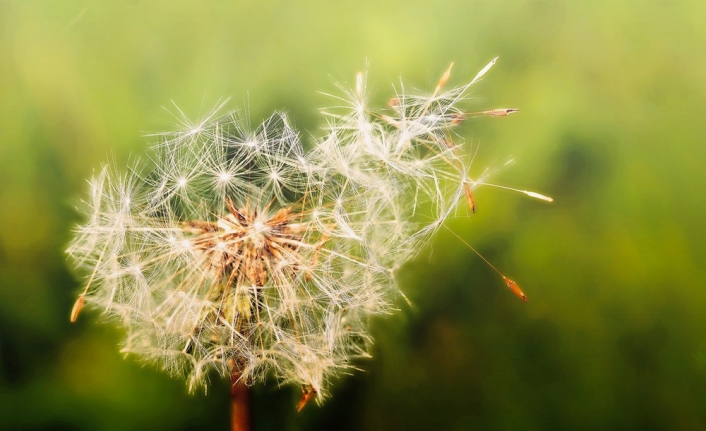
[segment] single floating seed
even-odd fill
[[[475,203],[470,185],[468,183],[464,182],[464,191],[466,198],[468,204],[473,214],[474,212],[475,214]]]
[[[513,113],[519,112],[519,109],[515,108],[503,108],[499,109],[495,109],[487,111],[483,111],[479,113],[481,114],[486,115],[493,117],[504,117],[509,115]]]
[[[510,290],[518,297],[524,302],[527,302],[528,300],[527,296],[524,294],[516,282],[504,276],[502,276],[504,281]]]
[[[73,322],[72,323],[76,321],[79,314],[85,304],[85,294],[81,294],[76,301],[73,306],[70,317],[70,322]]]

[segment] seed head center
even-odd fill
[[[301,214],[292,211],[291,207],[278,210],[274,215],[268,216],[266,211],[260,211],[247,205],[243,208],[238,208],[227,200],[229,212],[214,222],[204,221],[190,221],[185,224],[184,231],[196,236],[192,240],[195,250],[205,258],[203,262],[226,281],[225,289],[244,284],[263,287],[268,279],[278,282],[285,280],[304,263],[300,251],[308,245],[304,242],[301,233],[306,224],[301,222]]]

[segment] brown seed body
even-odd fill
[[[76,321],[79,314],[85,304],[85,294],[81,294],[75,302],[70,315],[70,322],[73,322],[72,323]]]
[[[504,117],[509,115],[513,113],[519,112],[519,109],[513,108],[500,108],[502,109],[497,109],[486,111],[480,112],[483,114],[488,115],[494,117]]]
[[[310,385],[306,385],[302,387],[302,397],[297,406],[297,411],[300,412],[312,398],[316,395],[316,391]]]
[[[524,294],[516,282],[504,276],[503,275],[503,279],[510,290],[524,302],[527,302],[528,300],[527,296]]]
[[[475,203],[471,188],[469,184],[468,183],[464,183],[464,191],[468,205],[472,212],[473,213],[475,213]]]

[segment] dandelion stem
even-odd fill
[[[237,372],[236,373],[231,374],[231,389],[230,393],[231,403],[231,431],[251,431],[250,414],[250,389]]]

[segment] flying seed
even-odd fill
[[[496,109],[485,111],[481,111],[474,114],[478,114],[487,115],[493,117],[505,117],[513,113],[519,112],[519,109],[515,108],[499,108],[501,109]]]
[[[527,296],[524,294],[516,282],[504,276],[502,276],[503,279],[506,284],[510,290],[524,302],[527,302],[528,300]]]
[[[81,294],[76,301],[73,306],[70,317],[70,322],[75,322],[80,312],[84,306],[85,302],[85,294]]]
[[[447,226],[443,226],[448,230],[479,257],[496,272],[501,276],[506,285],[510,288],[513,293],[525,302],[529,301],[526,295],[525,295],[515,281],[512,280],[505,276],[491,263],[479,252],[474,248],[466,241],[457,234]]]
[[[475,213],[475,203],[474,199],[470,185],[466,182],[464,182],[464,191],[468,205],[472,212],[473,213]]]
[[[451,71],[454,65],[453,61],[448,68],[442,76],[438,82],[437,86],[434,92],[434,96],[436,96],[443,87],[448,81],[450,77]]]

